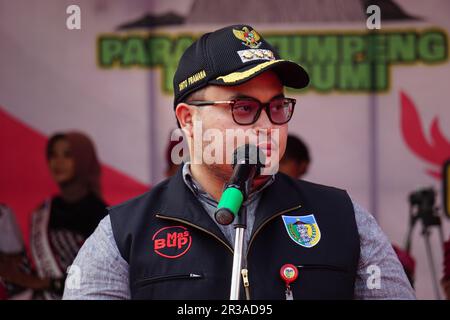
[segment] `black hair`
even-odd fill
[[[61,133],[56,133],[50,137],[47,143],[46,150],[46,156],[48,161],[51,157],[53,152],[53,148],[55,144],[57,141],[66,139],[66,138],[65,134]]]
[[[200,100],[204,99],[204,92],[207,87],[203,87],[191,93],[184,98],[178,103],[184,103],[189,104],[190,101]],[[175,116],[178,128],[181,129],[181,126],[175,113]],[[176,106],[174,110],[175,112],[176,108]]]
[[[311,161],[310,154],[308,148],[304,142],[298,137],[290,134],[289,136],[288,134],[286,149],[283,159],[284,160],[290,159],[295,161],[299,163],[304,162],[309,162]]]

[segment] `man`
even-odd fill
[[[236,136],[227,135],[227,130],[245,130],[254,136],[267,136],[267,141],[258,145],[269,159],[274,154],[284,155],[289,122],[296,100],[284,97],[283,87],[304,88],[310,80],[306,71],[296,63],[282,60],[274,49],[250,26],[234,25],[204,35],[187,49],[181,58],[174,79],[174,104],[176,117],[187,139],[191,163],[185,163],[175,176],[156,186],[146,194],[110,209],[109,214],[79,252],[74,264],[81,273],[67,277],[64,299],[229,299],[233,255],[234,225],[222,226],[215,222],[214,213],[225,184],[233,172],[229,161],[201,161],[203,156],[198,147],[208,147],[208,142],[195,134],[196,125],[201,124],[201,129],[222,133],[227,146],[236,143]],[[241,298],[262,299],[285,299],[286,285],[280,277],[280,268],[288,263],[298,268],[298,280],[290,284],[294,299],[337,299],[390,298],[407,299],[414,298],[414,294],[391,246],[371,215],[351,200],[345,191],[333,188],[292,179],[283,174],[262,175],[255,179],[248,197],[243,204],[247,211],[247,226],[244,244],[243,265],[248,271],[249,284],[241,293]],[[230,154],[218,148],[213,153],[220,160]]]
[[[290,134],[287,139],[286,150],[283,157],[280,161],[280,166],[279,171],[295,179],[299,179],[307,173],[310,162],[310,156],[309,151],[307,147],[303,141],[299,138],[295,136]]]

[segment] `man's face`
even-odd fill
[[[240,125],[234,122],[232,115],[231,107],[226,104],[197,108],[194,112],[194,121],[201,121],[202,125],[202,131],[205,132],[209,129],[215,129],[221,132],[223,139],[223,161],[219,163],[208,164],[208,168],[212,170],[217,174],[226,179],[232,174],[232,168],[229,161],[230,155],[236,147],[243,144],[236,136],[227,134],[227,131],[240,129],[246,131],[246,137],[250,136],[252,140],[243,142],[246,143],[257,141],[258,146],[266,153],[266,157],[273,157],[278,154],[278,159],[272,159],[278,162],[279,158],[283,156],[286,146],[288,126],[287,124],[280,125],[272,124],[265,110],[262,111],[258,119],[254,124],[248,125]],[[267,71],[243,84],[236,86],[210,86],[205,89],[203,100],[219,101],[236,99],[237,97],[242,98],[252,98],[264,103],[270,102],[273,98],[283,96],[283,87],[279,79],[275,73],[271,71]],[[203,150],[211,144],[211,141],[203,141]],[[194,140],[200,138],[194,136]]]

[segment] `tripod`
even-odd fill
[[[416,223],[420,220],[422,223],[422,234],[424,238],[433,284],[436,299],[440,300],[441,298],[439,288],[439,283],[436,271],[430,239],[430,228],[434,227],[438,228],[440,239],[440,243],[443,244],[444,240],[441,219],[438,214],[438,210],[435,206],[435,199],[436,195],[434,190],[431,188],[424,189],[411,193],[409,197],[410,209],[410,213],[409,228],[407,236],[405,248],[408,253],[410,252],[412,245],[412,233]]]

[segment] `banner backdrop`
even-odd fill
[[[287,95],[299,100],[288,130],[306,141],[312,155],[312,166],[304,179],[346,189],[354,200],[370,210],[393,243],[403,246],[408,228],[409,214],[408,194],[421,187],[435,187],[441,203],[442,164],[450,157],[450,71],[448,41],[450,3],[444,0],[376,1],[381,10],[381,30],[368,30],[366,26],[368,1],[321,1],[303,0],[265,1],[195,0],[147,1],[91,0],[67,1],[49,0],[36,2],[1,0],[0,5],[0,199],[14,209],[27,240],[29,214],[40,202],[57,190],[50,179],[45,161],[45,145],[47,137],[55,132],[77,129],[93,137],[103,166],[103,188],[109,204],[115,204],[142,192],[163,179],[166,163],[165,154],[171,130],[177,128],[173,111],[172,78],[181,54],[201,34],[235,23],[249,23],[280,51],[281,57],[301,63],[311,75],[311,85],[302,91],[287,91]],[[434,299],[434,295],[425,245],[419,224],[414,231],[412,254],[416,260],[416,291],[419,298]],[[78,5],[81,13],[81,30],[69,30],[65,24],[69,16],[65,9],[72,4]],[[442,276],[442,250],[436,231],[432,231],[432,245],[438,276]],[[443,218],[445,236],[449,235],[449,222]]]

